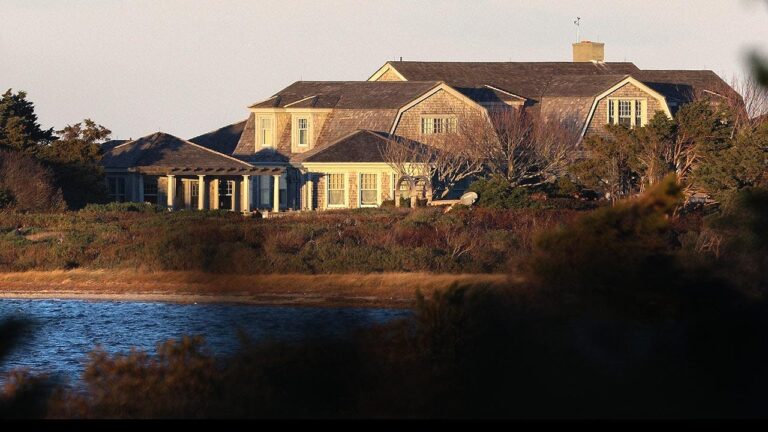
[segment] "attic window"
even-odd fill
[[[430,116],[430,117],[421,117],[421,133],[425,135],[432,134],[451,133],[455,133],[456,131],[457,120],[455,116]]]
[[[628,128],[641,127],[647,124],[647,99],[620,98],[610,98],[607,102],[607,124],[620,125]]]

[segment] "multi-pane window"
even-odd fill
[[[618,107],[618,124],[627,127],[631,127],[632,123],[632,101],[628,100],[619,100]]]
[[[266,117],[261,117],[259,121],[259,127],[260,141],[262,146],[267,147],[273,147],[273,133],[272,118]]]
[[[194,180],[190,182],[190,193],[192,204],[195,205],[198,203],[199,193],[199,182]]]
[[[377,174],[360,174],[360,206],[375,206],[378,204],[377,193]]]
[[[345,203],[344,195],[345,191],[345,186],[344,184],[345,174],[328,174],[327,179],[327,194],[328,206],[343,206]]]
[[[118,202],[126,202],[126,192],[125,177],[108,177],[107,180],[109,194],[112,200]]]
[[[450,116],[442,116],[438,117],[421,117],[421,134],[455,133],[456,129],[457,121],[456,117]]]
[[[145,176],[143,179],[143,190],[144,202],[152,204],[158,204],[158,178],[153,176]]]
[[[309,142],[309,122],[308,118],[297,118],[297,146],[308,146]]]
[[[395,198],[396,200],[396,188],[398,177],[396,173],[391,174],[391,193],[390,198],[394,200]]]
[[[607,119],[609,124],[618,124],[630,128],[644,126],[645,120],[646,101],[641,99],[609,99],[607,105],[608,117]]]
[[[271,175],[261,175],[259,181],[259,202],[261,207],[271,207],[273,203],[273,194],[274,180]],[[279,185],[279,206],[283,207],[287,207],[287,179],[285,174],[280,176]]]
[[[615,107],[616,101],[612,99],[609,99],[607,103],[608,107],[607,109],[608,113],[608,124],[615,124]]]
[[[259,201],[261,206],[271,206],[271,182],[272,178],[268,175],[260,175],[259,187],[260,199]]]
[[[234,209],[234,193],[235,181],[225,181],[221,180],[223,181],[219,181],[219,209]]]
[[[287,207],[287,176],[284,174],[280,175],[279,182],[279,205],[283,207]]]

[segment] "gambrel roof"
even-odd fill
[[[637,73],[641,71],[632,63],[624,62],[611,62],[601,63],[583,62],[579,63],[571,62],[439,62],[393,61],[388,63],[408,81],[422,81],[435,80],[442,81],[457,89],[483,88],[487,85],[502,89],[528,99],[537,100],[545,93],[552,78],[560,76],[625,75]]]
[[[716,74],[708,70],[641,70],[631,62],[442,62],[390,61],[370,78],[375,78],[388,67],[396,70],[398,75],[409,81],[440,80],[472,97],[472,92],[493,86],[536,102],[545,97],[579,97],[596,95],[612,85],[609,81],[628,75],[644,83],[670,100],[680,103],[688,102],[713,94],[729,97],[737,96],[731,87]]]
[[[439,84],[434,80],[424,82],[411,82],[333,81],[299,81],[294,83],[277,93],[269,99],[250,106],[250,108],[277,108],[376,109],[396,109],[423,94]]]

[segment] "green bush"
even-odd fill
[[[133,212],[154,213],[165,212],[164,208],[159,206],[147,203],[125,202],[123,203],[115,202],[104,204],[87,204],[81,211],[87,213],[121,212]]]
[[[475,181],[469,186],[468,191],[472,191],[478,193],[478,198],[477,205],[481,207],[504,209],[537,208],[541,208],[541,203],[531,198],[532,192],[530,188],[517,187],[515,188],[511,187],[505,179],[496,177],[484,178]]]

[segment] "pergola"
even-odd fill
[[[221,167],[178,167],[147,166],[143,167],[136,167],[133,171],[141,174],[166,176],[168,180],[167,201],[168,208],[173,210],[175,205],[176,181],[176,176],[197,176],[199,184],[198,209],[205,209],[207,198],[206,177],[214,177],[214,182],[219,180],[215,177],[226,176],[242,176],[242,202],[241,206],[244,212],[249,211],[251,205],[250,201],[251,197],[251,176],[271,175],[274,179],[273,196],[273,212],[279,212],[279,179],[281,175],[286,173],[287,169],[283,166]],[[143,177],[139,175],[139,190],[143,195]]]

